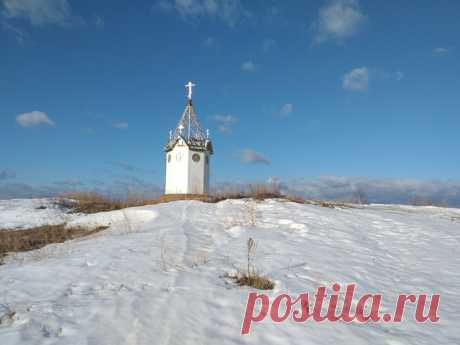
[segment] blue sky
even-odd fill
[[[315,1],[172,0],[152,1],[0,0],[0,188],[16,184],[56,187],[77,186],[88,188],[116,183],[141,183],[162,186],[164,177],[163,147],[170,129],[174,128],[185,105],[185,82],[192,79],[197,85],[194,91],[194,103],[203,128],[210,128],[215,150],[212,162],[212,182],[264,181],[273,175],[285,181],[336,176],[427,181],[457,181],[460,173],[460,96],[459,22],[460,5],[458,1],[377,2],[352,0]]]

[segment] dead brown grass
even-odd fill
[[[339,201],[327,200],[313,200],[305,199],[301,197],[292,195],[288,195],[283,197],[283,200],[297,203],[302,204],[316,205],[318,206],[330,208],[357,208],[362,207],[358,204],[354,204],[354,203]]]
[[[144,199],[139,197],[113,198],[109,197],[93,192],[75,192],[71,193],[61,194],[58,203],[62,206],[67,208],[76,213],[88,213],[86,214],[118,210],[130,207],[141,206],[151,204],[158,203],[156,199]]]
[[[306,204],[307,202],[308,201],[303,198],[298,196],[292,195],[286,195],[283,199],[286,201],[288,201],[300,204]]]
[[[272,198],[278,198],[282,197],[282,195],[277,185],[267,184],[256,184],[254,185],[250,185],[248,193],[249,197],[260,200]]]
[[[250,198],[260,200],[275,198],[282,198],[284,197],[279,190],[278,186],[269,184],[254,184],[249,186],[246,190],[239,190],[214,194],[210,196],[209,202],[217,202],[229,199],[239,199]]]
[[[326,201],[322,200],[318,202],[320,206],[324,207],[333,208],[355,208],[359,207],[359,205],[345,202],[337,201]]]
[[[227,192],[212,194],[166,194],[156,198],[147,199],[139,196],[129,196],[125,198],[113,198],[92,192],[78,192],[68,193],[60,195],[59,204],[67,208],[76,213],[94,213],[124,209],[124,208],[157,204],[185,200],[196,200],[211,203],[215,203],[230,199],[250,199],[261,200],[277,198],[301,204],[308,204],[331,208],[352,208],[359,207],[359,205],[347,202],[323,200],[310,200],[294,195],[283,195],[276,185],[264,184],[255,184],[250,186],[244,191],[238,190]]]
[[[150,202],[157,203],[163,203],[175,201],[188,200],[196,200],[206,202],[212,202],[214,201],[214,197],[213,195],[203,194],[165,194],[156,199],[151,200]],[[149,204],[153,204],[151,203],[146,203]]]
[[[101,226],[91,229],[80,227],[66,227],[66,224],[61,224],[57,225],[49,225],[23,230],[0,230],[0,264],[2,259],[8,252],[19,252],[32,250],[41,248],[49,244],[56,243],[61,243],[73,239],[93,234],[108,228],[107,226]]]
[[[239,286],[249,286],[257,289],[264,290],[272,290],[275,285],[271,280],[266,277],[253,273],[250,275],[244,274],[228,275],[227,277],[233,280]]]
[[[73,192],[60,195],[58,203],[62,206],[71,210],[71,212],[80,213],[93,213],[118,210],[130,207],[149,205],[184,200],[196,200],[204,202],[215,203],[229,199],[236,199],[251,198],[261,200],[271,198],[279,198],[283,197],[278,188],[270,185],[260,184],[250,185],[246,191],[236,191],[223,193],[209,194],[166,194],[156,198],[148,199],[137,196],[129,196],[125,198],[115,198],[109,197],[93,192]]]
[[[258,274],[252,262],[254,257],[256,253],[257,244],[255,240],[250,237],[247,241],[247,253],[246,251],[247,263],[246,272],[239,272],[235,274],[226,274],[225,277],[232,279],[237,285],[242,286],[249,286],[257,289],[264,290],[269,290],[273,289],[275,284],[268,278]]]

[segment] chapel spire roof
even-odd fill
[[[188,90],[186,107],[180,119],[174,132],[170,131],[169,141],[166,146],[166,149],[172,149],[179,137],[185,140],[189,146],[200,147],[204,149],[211,146],[211,142],[209,136],[209,130],[204,131],[199,123],[197,115],[194,110],[192,102],[192,89],[195,85],[190,81],[185,86]]]

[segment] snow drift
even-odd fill
[[[460,211],[446,208],[373,205],[361,208],[330,208],[273,200],[258,202],[247,200],[231,200],[210,204],[193,201],[182,201],[90,215],[70,215],[52,207],[38,211],[35,206],[48,201],[17,200],[0,203],[0,228],[14,228],[61,221],[83,225],[110,225],[109,229],[89,237],[60,244],[54,244],[35,251],[10,255],[0,270],[0,341],[1,345],[18,344],[329,344],[449,344],[460,343],[458,332],[460,292],[460,258],[458,250],[460,237]],[[275,289],[268,294],[311,292],[321,285],[355,282],[360,292],[380,292],[384,294],[383,306],[390,311],[398,293],[441,293],[440,322],[436,324],[418,324],[410,319],[398,324],[375,323],[369,324],[331,322],[297,324],[290,322],[279,324],[268,322],[255,324],[249,336],[239,336],[249,288],[235,286],[223,276],[245,267],[245,248],[248,237],[254,238],[258,244],[255,260],[256,268],[275,282]]]

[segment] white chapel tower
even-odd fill
[[[166,157],[166,171],[165,194],[207,194],[209,190],[209,185],[210,157],[213,153],[212,143],[209,137],[209,129],[205,133],[200,126],[192,104],[192,88],[196,85],[191,82],[184,86],[188,89],[187,103],[184,111],[174,132],[170,131],[169,140],[165,147]]]

